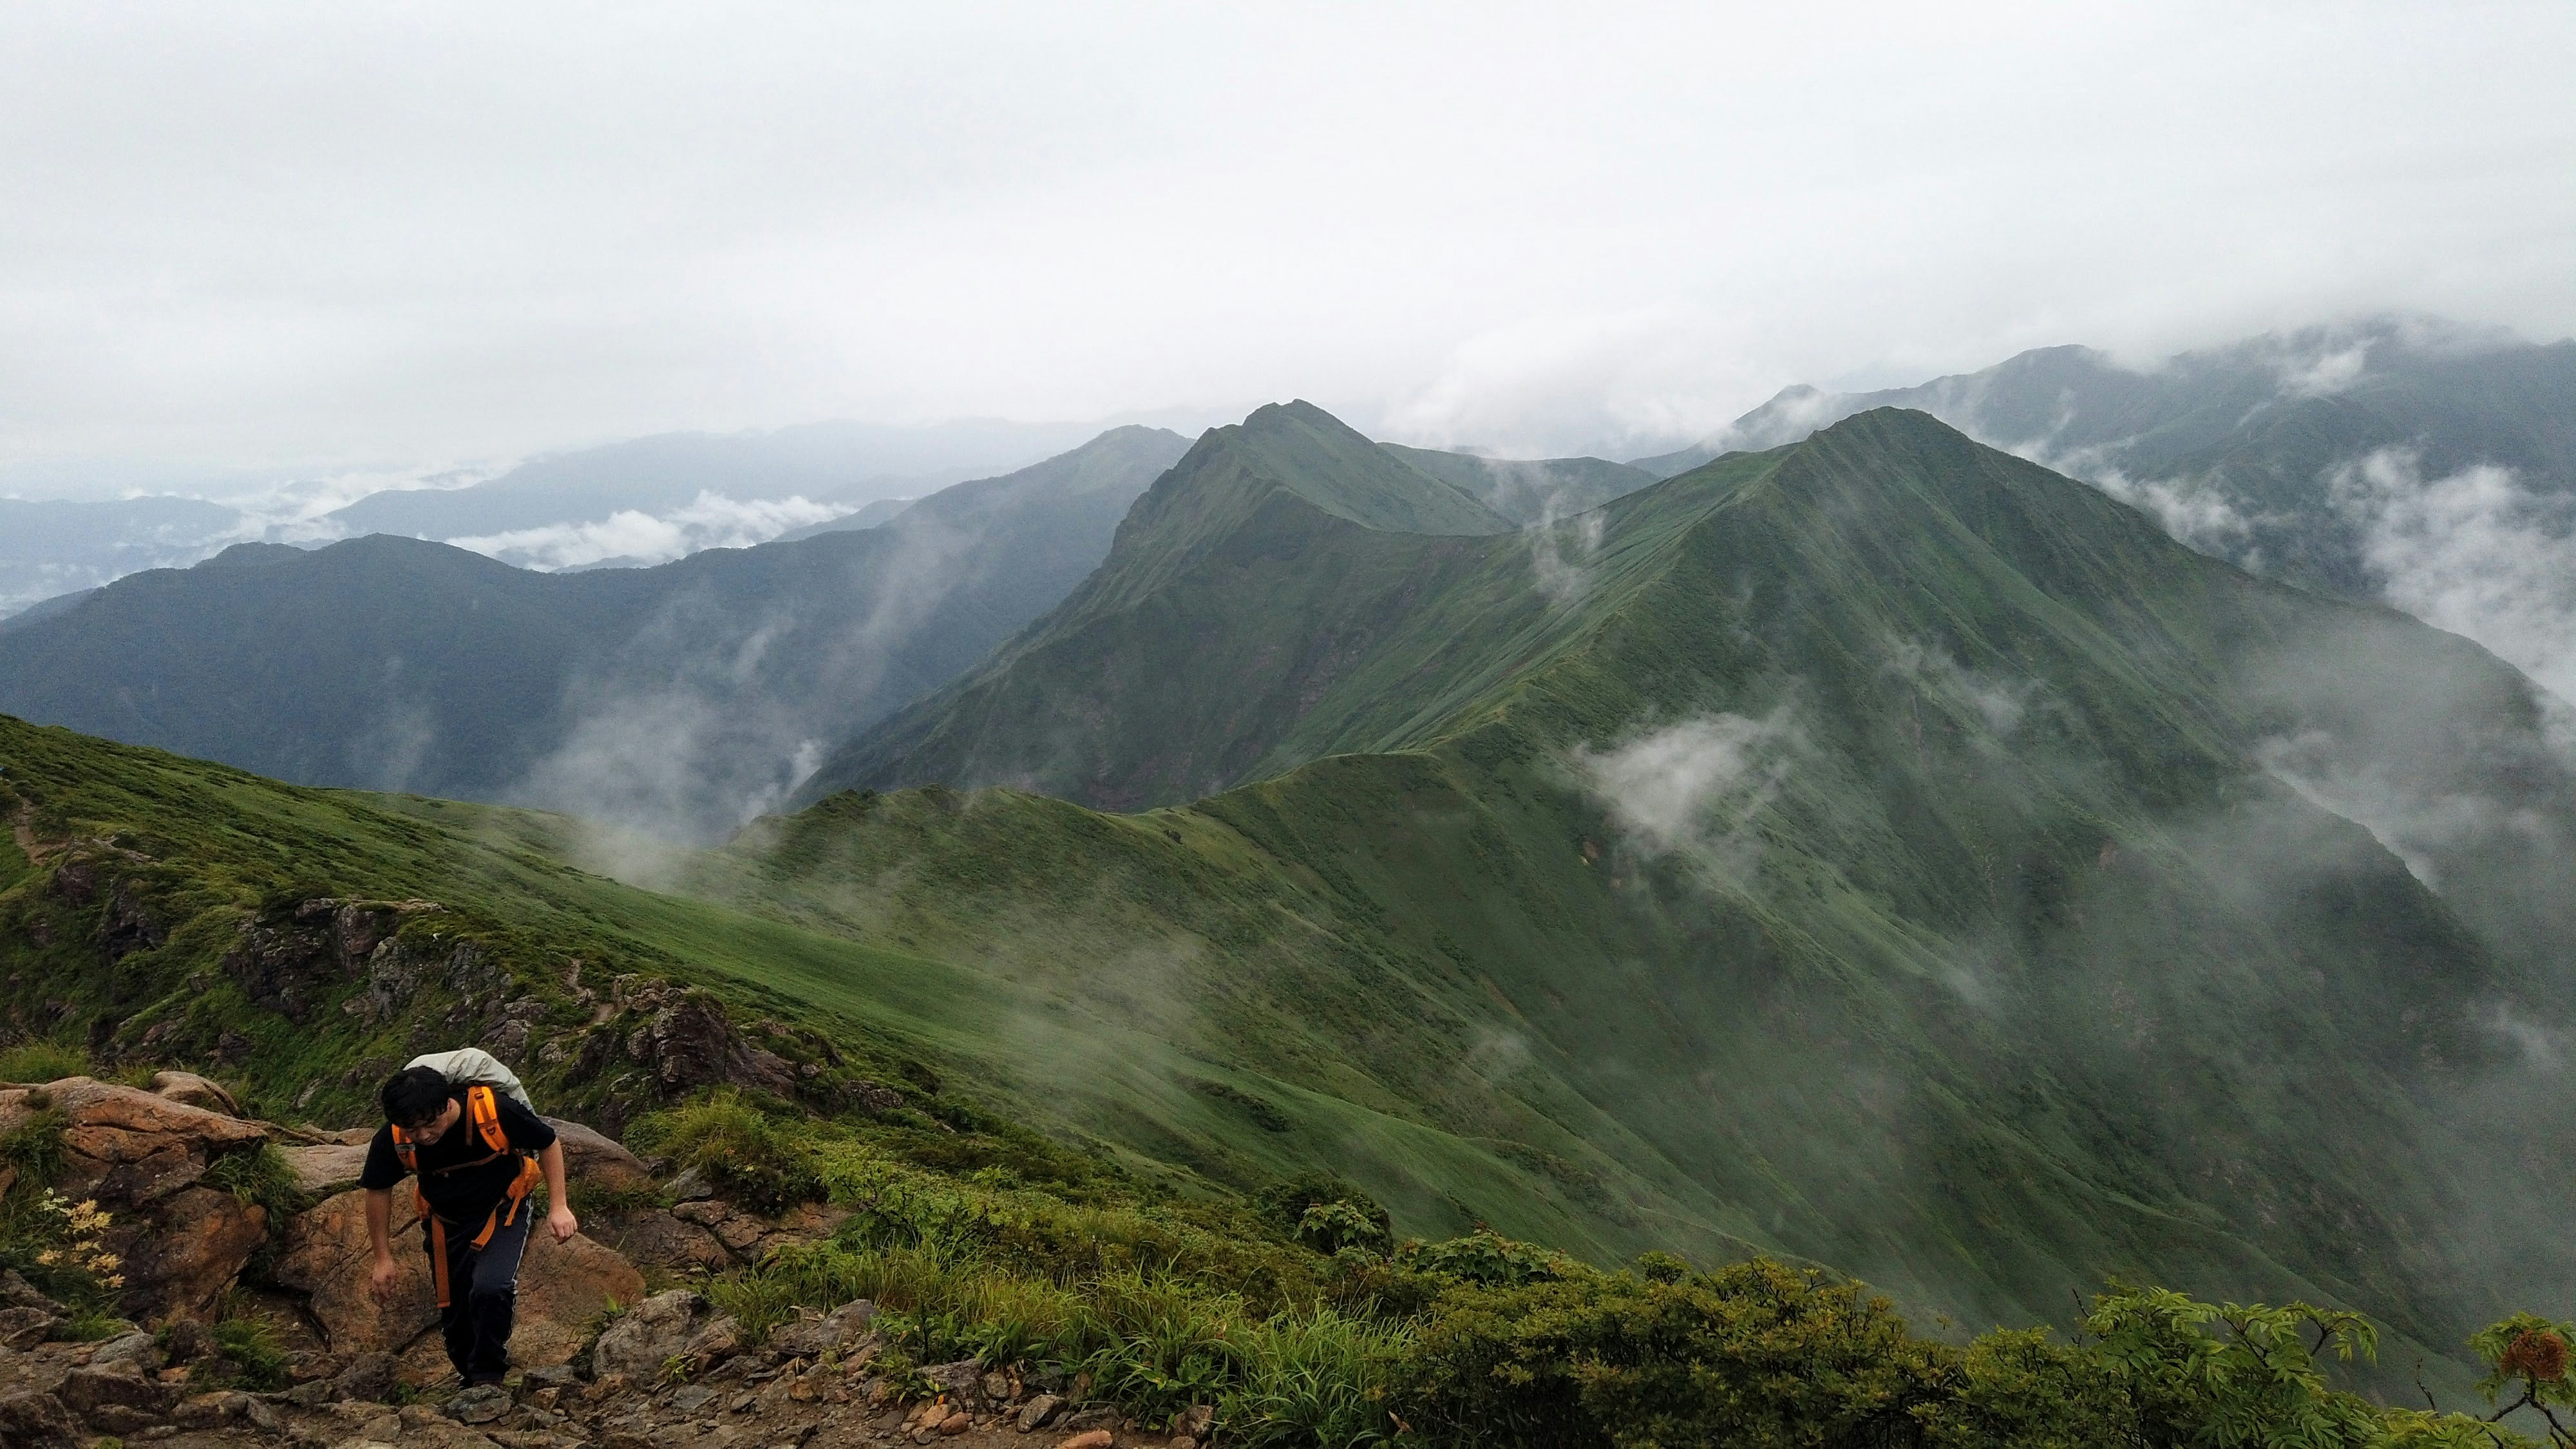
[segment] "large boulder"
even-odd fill
[[[634,1303],[645,1296],[642,1274],[619,1253],[579,1233],[559,1244],[541,1220],[535,1226],[519,1277],[518,1307],[511,1349],[513,1363],[528,1367],[569,1362],[586,1339],[589,1327],[614,1303]]]
[[[328,1196],[355,1186],[362,1174],[368,1151],[366,1144],[350,1145],[325,1143],[286,1145],[278,1150],[295,1176],[298,1189],[309,1196]]]
[[[258,1125],[147,1091],[75,1076],[42,1088],[51,1106],[66,1118],[64,1190],[75,1197],[96,1197],[111,1208],[149,1204],[191,1187],[214,1158],[228,1151],[254,1149],[266,1139]],[[0,1119],[24,1114],[27,1093],[0,1093]]]
[[[267,1212],[257,1205],[243,1203],[228,1192],[194,1186],[173,1196],[156,1210],[150,1223],[138,1225],[125,1253],[129,1297],[152,1308],[154,1317],[206,1318],[267,1237]]]
[[[391,1199],[391,1228],[400,1277],[390,1292],[380,1297],[371,1290],[372,1255],[365,1220],[365,1192],[350,1189],[295,1217],[271,1274],[280,1285],[309,1295],[308,1308],[334,1354],[353,1355],[374,1352],[398,1353],[437,1321],[428,1260],[418,1241],[416,1201],[408,1190],[394,1192]]]
[[[544,1118],[556,1131],[564,1152],[568,1177],[577,1185],[622,1192],[649,1189],[652,1185],[651,1173],[634,1154],[614,1140],[585,1125],[554,1118]]]
[[[401,1353],[437,1323],[434,1290],[412,1195],[403,1189],[392,1193],[391,1228],[399,1277],[390,1292],[379,1297],[371,1287],[372,1255],[365,1224],[365,1192],[352,1189],[301,1214],[290,1227],[273,1275],[281,1285],[309,1294],[308,1308],[335,1354]],[[518,1308],[512,1346],[513,1361],[528,1366],[567,1361],[579,1347],[589,1326],[614,1300],[627,1304],[644,1297],[642,1275],[621,1255],[581,1234],[558,1244],[540,1219],[534,1226],[519,1275]]]
[[[599,1229],[602,1238],[635,1263],[676,1274],[697,1270],[720,1271],[734,1265],[731,1253],[703,1226],[680,1219],[664,1208],[619,1215],[612,1226]]]
[[[229,1091],[210,1079],[195,1073],[176,1070],[164,1070],[156,1073],[151,1080],[151,1088],[155,1095],[235,1117],[241,1116],[238,1103]]]
[[[25,1390],[0,1393],[0,1443],[30,1449],[77,1449],[87,1438],[66,1406],[51,1392]]]

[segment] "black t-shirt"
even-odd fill
[[[416,1149],[420,1186],[433,1211],[451,1224],[479,1225],[502,1199],[520,1169],[520,1159],[511,1153],[479,1166],[441,1171],[490,1156],[492,1149],[474,1127],[464,1104],[467,1088],[459,1086],[450,1094],[460,1107],[457,1121],[436,1143]],[[494,1092],[503,1135],[514,1150],[534,1153],[556,1142],[556,1131],[506,1093]],[[375,1190],[391,1189],[406,1175],[393,1141],[391,1125],[380,1127],[371,1143],[359,1186]]]

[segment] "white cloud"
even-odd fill
[[[2385,599],[2428,623],[2474,639],[2554,692],[2561,702],[2576,700],[2576,525],[2566,502],[2531,494],[2510,469],[2483,464],[2428,482],[2414,452],[2387,448],[2337,471],[2330,484],[2335,505],[2363,529],[2364,561],[2382,579]]]
[[[662,563],[708,548],[740,548],[765,542],[795,528],[825,521],[854,511],[846,505],[818,503],[799,496],[781,500],[740,500],[703,490],[689,506],[659,517],[636,510],[622,510],[601,521],[559,524],[444,540],[450,544],[522,567],[546,570],[580,567],[612,559],[644,564]]]
[[[1800,740],[1789,712],[1786,706],[1759,720],[1729,713],[1699,716],[1645,732],[1604,751],[1577,750],[1569,761],[1585,788],[1608,808],[1614,822],[1649,855],[1682,857],[1715,882],[1740,889],[1749,884],[1763,847],[1756,820],[1781,791]]]

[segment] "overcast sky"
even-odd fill
[[[139,470],[422,467],[677,428],[765,427],[812,419],[1080,418],[1305,396],[1383,434],[1535,451],[1702,433],[1789,382],[1901,383],[2078,340],[2140,356],[2360,310],[2418,308],[2551,340],[2576,329],[2576,4],[1884,5],[898,5],[14,4],[0,7],[0,491],[50,492]]]

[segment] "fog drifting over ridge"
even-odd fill
[[[13,9],[0,24],[0,438],[0,491],[120,491],[148,475],[411,466],[688,428],[772,427],[817,418],[1082,417],[1179,404],[1228,411],[1302,394],[1381,435],[1548,455],[1698,437],[1796,377],[1844,387],[1922,377],[2072,338],[2142,357],[2356,310],[2420,308],[2550,339],[2576,329],[2576,283],[2562,263],[2576,220],[2576,119],[2559,100],[2576,33],[2565,6],[2173,6],[2148,13],[1999,3],[1963,10],[1400,7],[1375,11],[952,7],[920,14],[805,5],[744,15],[655,6],[529,18],[514,9]]]

